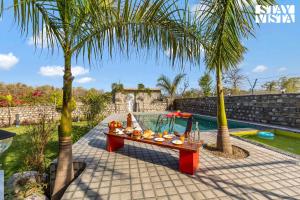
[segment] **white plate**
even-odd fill
[[[175,136],[169,134],[167,135],[162,136],[167,139],[170,139],[174,137]]]
[[[160,142],[164,141],[166,139],[162,138],[154,138],[155,141]]]
[[[172,143],[174,144],[176,144],[179,145],[184,143],[180,140],[173,140]]]

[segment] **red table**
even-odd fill
[[[198,167],[199,163],[199,149],[201,145],[202,144],[189,143],[185,142],[184,144],[180,145],[176,145],[171,142],[171,140],[166,140],[163,142],[157,142],[151,139],[137,139],[127,135],[127,134],[118,135],[112,132],[108,132],[110,133],[106,133],[107,137],[107,151],[111,152],[123,147],[124,147],[124,140],[132,140],[132,141],[145,143],[159,146],[167,148],[175,149],[179,150],[179,170],[184,173],[191,174],[193,175]]]

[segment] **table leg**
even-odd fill
[[[108,135],[107,136],[107,142],[106,147],[107,151],[111,152],[123,147],[124,147],[124,139],[121,138]]]
[[[195,152],[190,151],[180,150],[179,166],[179,170],[184,173],[191,174],[193,175],[198,167],[199,159],[199,151]]]

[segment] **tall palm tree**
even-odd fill
[[[243,56],[247,48],[243,45],[242,41],[245,37],[247,39],[250,35],[254,35],[255,21],[255,8],[256,2],[260,5],[269,5],[274,2],[271,0],[201,0],[200,3],[202,10],[199,18],[199,22],[206,40],[209,46],[206,50],[205,55],[205,61],[208,68],[216,72],[217,92],[217,117],[218,123],[217,146],[218,149],[226,153],[232,154],[232,146],[230,140],[225,109],[223,85],[222,84],[222,73],[227,70],[238,65],[243,60]]]
[[[179,74],[175,76],[175,77],[172,82],[167,76],[163,75],[161,75],[157,80],[157,86],[164,90],[169,96],[170,102],[171,102],[170,106],[172,110],[173,108],[173,103],[178,87],[183,80],[186,75],[187,74]]]
[[[61,48],[64,56],[63,97],[63,105],[59,133],[59,152],[55,184],[53,194],[53,198],[59,198],[65,188],[73,178],[72,151],[72,143],[71,139],[72,127],[72,117],[71,113],[72,97],[72,82],[74,78],[71,72],[71,61],[74,56],[77,58],[81,55],[90,61],[94,58],[102,58],[104,49],[107,48],[111,56],[114,49],[117,48],[123,53],[129,54],[129,47],[134,46],[138,53],[140,48],[149,49],[154,46],[156,51],[176,49],[170,55],[173,65],[176,60],[182,61],[186,59],[197,62],[200,54],[200,38],[196,27],[191,24],[188,17],[177,6],[173,0],[146,0],[142,1],[136,0],[118,0],[114,1],[104,0],[13,0],[13,6],[16,20],[20,28],[22,33],[26,34],[32,31],[34,40],[36,43],[40,37],[46,38],[46,44],[52,51],[56,47]],[[0,0],[0,6],[4,1]]]

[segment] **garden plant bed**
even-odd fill
[[[23,158],[25,157],[26,153],[29,148],[26,141],[28,136],[25,134],[26,130],[26,126],[19,126],[21,127],[16,127],[2,128],[5,130],[10,131],[16,133],[16,134],[10,147],[0,157],[0,162],[1,164],[0,169],[3,169],[5,172],[5,181],[14,173],[19,172],[23,170]],[[47,166],[49,166],[52,161],[57,157],[58,151],[58,136],[57,131],[54,131],[51,140],[47,146],[46,151]],[[87,133],[90,129],[87,124],[87,122],[73,122],[73,143],[79,140],[83,135]]]

